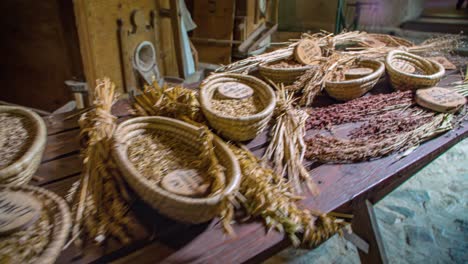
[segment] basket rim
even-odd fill
[[[122,141],[122,129],[129,125],[140,123],[165,123],[186,130],[194,132],[199,130],[199,128],[186,122],[171,118],[159,116],[152,116],[148,117],[136,117],[125,121],[118,125],[114,133],[112,148],[112,154],[116,159],[119,166],[123,166],[125,170],[129,172],[129,176],[127,173],[122,173],[125,178],[130,177],[152,191],[176,201],[191,204],[217,204],[224,196],[229,195],[235,191],[240,184],[241,173],[240,172],[240,167],[237,160],[232,152],[224,142],[215,137],[214,140],[214,144],[222,149],[232,161],[233,166],[231,179],[228,185],[224,188],[222,192],[210,197],[196,198],[178,195],[168,191],[152,183],[139,172],[128,158],[124,146],[126,142]]]
[[[42,149],[46,142],[47,134],[47,129],[44,120],[37,114],[31,110],[24,107],[16,106],[4,106],[0,105],[0,113],[8,113],[19,114],[26,117],[30,119],[34,122],[36,126],[35,131],[36,132],[32,143],[24,154],[18,159],[6,167],[0,170],[0,178],[4,175],[9,175],[14,174],[23,170],[25,164],[29,163],[38,153],[44,151]]]
[[[221,73],[219,74],[215,74],[207,78],[200,86],[200,93],[199,97],[201,106],[203,111],[207,111],[209,114],[218,118],[233,121],[250,121],[262,119],[267,117],[273,112],[276,105],[276,96],[272,88],[268,84],[261,80],[253,76],[234,73]],[[209,83],[214,80],[223,77],[233,78],[239,80],[246,79],[250,81],[255,82],[260,85],[264,87],[269,96],[269,99],[267,104],[262,111],[259,112],[252,115],[236,117],[221,114],[217,112],[212,110],[211,107],[208,107],[209,104],[206,92],[206,88]]]
[[[439,63],[433,60],[429,60],[425,59],[422,57],[411,53],[399,50],[394,50],[389,52],[385,60],[386,67],[390,69],[394,72],[398,72],[399,74],[404,75],[418,79],[438,79],[442,77],[445,73],[445,70],[443,66]],[[397,54],[401,54],[417,60],[426,61],[434,66],[437,70],[437,72],[433,74],[427,75],[420,74],[416,74],[404,72],[394,67],[393,68],[392,62],[391,64],[393,57]]]
[[[325,82],[325,86],[330,85],[338,85],[343,84],[341,85],[352,84],[366,83],[367,82],[381,77],[385,70],[385,65],[381,61],[375,60],[371,60],[365,59],[367,60],[362,60],[358,63],[372,63],[379,67],[370,74],[359,78],[349,80],[339,81],[327,81]]]
[[[278,58],[270,61],[264,62],[259,65],[259,69],[261,70],[263,69],[273,71],[287,72],[296,71],[301,71],[308,70],[314,68],[314,65],[304,65],[300,67],[288,68],[276,68],[269,66],[272,62],[273,63],[283,60],[291,59],[294,57],[288,56],[290,57],[282,58]]]

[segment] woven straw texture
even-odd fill
[[[203,112],[212,127],[216,129],[219,134],[228,139],[236,141],[245,141],[255,138],[267,125],[273,113],[276,103],[275,95],[272,89],[264,82],[255,77],[239,74],[228,73],[224,74],[215,74],[209,77],[201,84],[200,99],[200,104]],[[263,106],[263,110],[253,115],[247,116],[235,117],[223,115],[211,109],[211,100],[218,88],[226,82],[238,82],[246,85],[253,89],[256,96],[258,96]]]
[[[11,164],[0,170],[0,184],[22,185],[28,183],[31,179],[33,175],[37,170],[42,158],[46,143],[47,132],[45,124],[41,117],[32,111],[22,107],[4,106],[0,106],[0,113],[8,113],[12,115],[19,115],[30,120],[32,125],[30,129],[30,133],[34,133],[34,137],[28,149],[21,157]]]
[[[396,90],[413,90],[435,86],[438,83],[445,73],[444,67],[440,64],[434,61],[425,59],[419,56],[403,51],[396,50],[389,53],[386,58],[386,67],[389,78],[392,85]],[[415,72],[413,73],[405,72],[405,68],[414,68]]]
[[[54,193],[39,187],[27,186],[22,186],[0,185],[0,192],[5,191],[21,192],[29,194],[39,201],[42,205],[41,217],[36,222],[25,229],[21,230],[9,235],[0,237],[0,263],[54,263],[61,252],[68,236],[71,225],[71,217],[69,208],[65,201]],[[25,241],[15,241],[16,239]]]
[[[331,81],[325,82],[324,88],[330,96],[338,100],[345,101],[351,100],[360,97],[372,89],[385,71],[385,67],[383,63],[375,60],[364,60],[359,62],[359,67],[371,68],[373,71],[372,73],[363,77],[355,79],[335,82]]]
[[[306,65],[301,67],[289,68],[279,68],[271,67],[270,65],[278,62],[285,59],[283,58],[276,60],[271,62],[265,63],[259,65],[259,71],[261,75],[265,78],[269,79],[275,83],[282,83],[285,85],[289,85],[293,83],[308,70],[313,68],[313,65]]]
[[[150,130],[156,130],[160,133],[164,133],[183,143],[196,149],[200,149],[202,143],[198,140],[200,136],[200,131],[194,126],[184,122],[174,119],[162,117],[140,117],[127,120],[119,125],[114,135],[113,155],[118,166],[128,183],[142,199],[163,214],[171,218],[182,222],[191,223],[200,223],[208,221],[219,215],[222,208],[223,199],[227,196],[231,195],[238,189],[240,182],[240,170],[239,165],[235,157],[226,145],[220,139],[214,139],[215,153],[221,165],[225,168],[226,186],[222,192],[213,196],[201,198],[194,198],[178,195],[167,191],[160,187],[156,184],[152,183],[142,175],[138,171],[128,158],[127,151],[132,138]]]

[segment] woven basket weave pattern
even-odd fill
[[[228,73],[230,74],[216,74],[211,76],[204,81],[201,86],[200,97],[200,103],[204,114],[212,127],[216,129],[219,134],[231,140],[238,141],[245,141],[255,138],[268,124],[276,104],[276,100],[273,90],[264,82],[254,77],[246,75],[236,74]],[[239,82],[251,87],[259,98],[263,106],[263,110],[256,114],[250,116],[236,117],[226,116],[216,112],[211,109],[211,100],[218,87],[227,82]]]
[[[42,250],[40,254],[31,260],[31,263],[42,263],[49,264],[54,263],[61,252],[68,236],[71,226],[71,216],[69,208],[66,202],[60,197],[54,193],[40,187],[26,186],[0,185],[0,191],[24,192],[29,193],[42,202],[43,206],[42,210],[47,212],[52,223],[50,237],[47,238],[49,242],[46,247]],[[14,260],[17,262],[21,260]]]
[[[27,151],[16,161],[5,168],[0,169],[0,184],[5,184],[22,185],[28,183],[31,179],[33,175],[37,170],[40,164],[44,150],[45,149],[47,133],[45,124],[41,117],[32,111],[22,107],[4,106],[0,106],[0,113],[9,113],[15,115],[20,115],[31,120],[33,127],[30,129],[34,130],[34,137]]]
[[[199,140],[200,133],[197,128],[184,122],[169,118],[161,117],[141,117],[128,120],[119,125],[114,135],[114,141],[113,154],[117,164],[122,173],[129,184],[142,199],[163,214],[173,219],[188,223],[201,223],[212,219],[218,215],[221,209],[222,201],[225,197],[233,194],[238,188],[240,181],[240,170],[239,165],[235,157],[226,145],[216,138],[214,141],[215,153],[221,165],[225,168],[226,186],[222,193],[210,197],[202,198],[194,198],[177,195],[167,191],[156,185],[140,174],[128,159],[127,152],[128,144],[133,137],[149,130],[156,130],[160,133],[165,133],[186,144],[196,149],[201,147]]]
[[[354,99],[360,97],[372,89],[378,81],[385,70],[385,67],[383,63],[378,61],[372,60],[364,60],[358,63],[360,67],[365,67],[370,68],[374,71],[372,73],[366,76],[356,79],[348,80],[337,82],[330,81],[326,82],[324,88],[330,96],[338,100],[346,101]]]
[[[444,67],[440,64],[434,61],[427,60],[419,56],[403,51],[391,51],[386,58],[386,67],[389,78],[392,85],[396,90],[413,90],[430,87],[437,85],[438,83],[445,73]],[[395,61],[407,63],[416,69],[416,73],[408,73],[394,66]]]

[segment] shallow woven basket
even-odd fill
[[[273,113],[276,103],[275,95],[272,89],[264,82],[255,77],[241,74],[225,73],[227,74],[216,74],[209,77],[201,84],[200,97],[200,104],[203,112],[212,127],[216,129],[218,133],[228,139],[236,141],[245,141],[255,138],[267,125]],[[259,98],[263,106],[263,110],[253,115],[247,116],[235,117],[223,115],[212,110],[211,105],[211,100],[217,90],[222,84],[227,82],[237,82],[242,83],[250,87]]]
[[[46,127],[44,122],[41,117],[32,111],[23,107],[7,106],[0,106],[0,113],[8,113],[14,115],[19,115],[28,119],[31,120],[32,126],[28,132],[30,133],[34,133],[34,138],[31,142],[31,144],[25,153],[17,160],[8,166],[0,170],[0,184],[22,185],[28,183],[31,179],[33,175],[37,170],[40,164],[45,147],[47,134]]]
[[[264,63],[259,65],[259,71],[261,75],[265,78],[269,79],[275,83],[282,83],[285,85],[289,85],[293,83],[308,70],[313,68],[313,65],[305,65],[301,67],[289,68],[275,68],[270,66],[270,65],[278,62],[285,59],[278,59],[272,62]]]
[[[373,69],[372,73],[363,77],[355,79],[336,82],[332,81],[326,81],[324,88],[330,96],[338,100],[345,101],[351,100],[360,97],[366,93],[374,87],[385,70],[385,66],[382,62],[374,60],[364,60],[359,62],[359,66]]]
[[[171,218],[182,222],[191,223],[200,223],[208,221],[219,215],[219,213],[222,208],[222,201],[225,197],[233,194],[239,187],[241,176],[238,161],[225,143],[218,139],[214,139],[215,153],[221,165],[225,168],[226,186],[222,192],[214,196],[201,198],[194,198],[178,195],[168,191],[151,182],[147,179],[139,172],[128,158],[127,151],[132,138],[150,130],[156,130],[160,133],[165,133],[175,138],[174,139],[194,148],[200,149],[202,143],[198,140],[200,133],[198,128],[187,123],[174,119],[162,117],[138,117],[126,121],[120,124],[114,134],[114,144],[112,152],[118,166],[128,183],[143,200],[161,213]]]
[[[65,201],[60,197],[54,193],[40,187],[24,186],[0,185],[0,192],[4,191],[23,192],[29,194],[42,203],[42,212],[47,214],[50,224],[48,228],[49,232],[49,236],[41,239],[48,239],[46,246],[39,250],[40,254],[32,256],[28,259],[22,259],[18,256],[11,256],[11,251],[7,248],[0,248],[0,263],[54,263],[61,252],[68,236],[71,226],[71,216],[69,208]],[[4,242],[4,240],[15,234],[22,233],[27,237],[37,228],[40,223],[41,219],[38,219],[35,223],[31,225],[24,230],[17,231],[16,233],[5,236],[0,236],[0,243]],[[34,243],[34,240],[25,239],[21,244]],[[28,248],[37,246],[37,244],[32,244],[27,246]]]
[[[386,67],[389,78],[392,85],[396,90],[413,90],[435,86],[438,83],[445,73],[444,67],[440,64],[434,61],[425,59],[419,56],[403,51],[396,50],[389,53],[386,58]],[[416,73],[409,73],[402,70],[405,66],[405,64],[410,65],[416,69]],[[398,62],[401,66],[397,67],[393,63]]]

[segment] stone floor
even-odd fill
[[[379,224],[390,263],[468,263],[468,140],[464,140],[455,146],[423,169],[377,204],[375,209]],[[287,249],[267,260],[264,264],[291,263],[359,263],[358,253],[354,246],[339,236],[335,236],[315,250],[309,251],[303,250]]]

